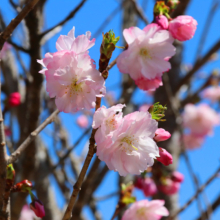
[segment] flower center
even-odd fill
[[[145,214],[146,208],[144,207],[141,208],[136,211],[136,213],[138,217],[142,217],[146,215]]]
[[[151,59],[152,58],[149,53],[147,49],[143,48],[140,50],[140,54],[143,58],[147,59],[145,58]]]
[[[82,86],[83,86],[83,82],[77,84],[77,79],[75,79],[77,78],[73,79],[71,84],[67,86],[66,85],[66,90],[69,90],[69,96],[71,97],[73,95],[78,95],[83,91]],[[64,92],[67,93],[67,92],[68,91]]]
[[[130,153],[134,150],[139,151],[137,150],[139,149],[134,146],[136,140],[137,142],[137,139],[132,135],[132,137],[127,136],[122,139],[121,140],[122,143],[120,145],[122,150],[128,153]],[[124,144],[125,143],[127,144]]]
[[[114,115],[110,117],[105,121],[105,123],[107,127],[107,129],[108,127],[110,131],[112,131],[116,129],[117,127],[117,122],[114,117],[116,115]]]

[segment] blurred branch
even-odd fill
[[[74,16],[80,9],[84,4],[86,1],[87,0],[82,0],[77,6],[74,10],[71,11],[67,17],[62,20],[62,21],[55,25],[51,28],[40,34],[40,39],[45,35],[52,31],[59,26],[62,26],[63,25],[72,18],[74,17]]]
[[[15,43],[10,39],[8,41],[9,45],[10,44],[16,49],[26,53],[30,53],[30,50],[28,49],[23,48],[25,47],[20,46]]]
[[[192,69],[181,79],[179,84],[177,86],[174,91],[174,95],[175,94],[178,92],[182,85],[186,84],[188,82],[195,72],[197,72],[202,66],[206,64],[206,63],[209,59],[213,53],[214,53],[220,49],[220,39],[204,56],[200,59],[198,59]]]
[[[200,41],[198,45],[199,45],[196,53],[196,59],[197,59],[201,56],[202,50],[204,46],[205,42],[209,32],[210,26],[211,28],[212,21],[214,17],[216,10],[218,6],[219,2],[214,2],[217,0],[213,0],[211,9],[210,10],[208,14],[208,17],[207,17],[205,25],[203,31],[201,35],[201,37]]]
[[[134,5],[135,10],[138,16],[143,20],[146,25],[150,23],[149,22],[144,13],[142,9],[138,4],[136,1],[137,0],[130,0]]]
[[[4,195],[6,184],[6,171],[7,161],[6,144],[5,135],[3,119],[1,105],[1,100],[0,103],[0,219],[2,220],[7,219],[7,213],[1,211],[3,206],[4,200]],[[0,84],[0,97],[1,95],[1,82]]]
[[[183,205],[177,212],[168,218],[168,220],[170,220],[174,219],[177,215],[183,211],[194,201],[205,188],[218,176],[220,171],[220,166],[215,173],[208,179],[206,183],[201,186],[194,196],[192,196],[190,200]]]
[[[7,162],[9,164],[15,162],[21,154],[28,146],[36,137],[45,127],[53,121],[55,116],[59,113],[59,110],[55,110],[41,125],[28,136],[25,140],[18,148],[14,153],[12,153]]]
[[[215,201],[211,204],[212,205],[208,207],[206,211],[202,213],[202,215],[196,220],[202,220],[204,217],[206,219],[209,213],[210,214],[211,214],[209,210],[212,210],[212,212],[216,210],[220,205],[220,194]]]
[[[11,35],[14,30],[17,26],[28,13],[32,10],[39,0],[30,0],[22,10],[16,17],[17,18],[12,19],[12,20],[8,26],[5,29],[1,34],[0,32],[0,50],[2,49],[3,45],[5,42]]]

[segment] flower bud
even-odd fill
[[[10,107],[14,107],[20,105],[21,101],[21,97],[19,92],[13,92],[15,93],[11,93],[9,97],[8,103]]]
[[[135,187],[142,190],[143,186],[143,180],[145,180],[141,177],[137,177],[137,178],[134,184]]]
[[[178,192],[180,188],[180,184],[179,182],[175,182],[170,179],[166,179],[162,181],[164,182],[163,183],[159,185],[158,186],[159,191],[160,191],[167,195],[172,195]]]
[[[167,131],[161,128],[160,128],[156,130],[154,140],[157,142],[164,141],[170,138],[171,136],[171,134]]]
[[[30,207],[34,212],[36,216],[41,218],[45,216],[45,212],[43,204],[40,200],[36,199],[33,199],[32,203],[30,203]]]
[[[173,180],[175,182],[179,182],[179,183],[183,182],[184,178],[184,175],[181,173],[177,171],[175,171],[172,173],[171,180]]]
[[[171,154],[164,149],[159,147],[159,151],[160,157],[157,157],[157,161],[161,162],[163,165],[168,166],[168,165],[173,163],[173,159]]]
[[[13,188],[13,192],[22,192],[26,193],[26,192],[30,193],[30,191],[32,188],[32,182],[31,182],[28,180],[24,180],[16,184]]]
[[[173,37],[174,38],[180,41],[185,41],[191,39],[194,35],[197,27],[196,27],[198,23],[197,22],[193,17],[184,15],[183,16],[179,16],[172,20],[169,25],[169,30]]]
[[[145,195],[145,196],[149,197],[154,195],[155,193],[156,195],[157,189],[155,182],[150,178],[146,178],[143,180],[142,187],[143,191]]]
[[[166,28],[167,30],[169,26],[168,19],[165,17],[167,16],[161,15],[160,15],[156,17],[156,22],[161,28],[166,30]]]

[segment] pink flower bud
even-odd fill
[[[82,128],[87,128],[89,124],[88,118],[84,115],[82,115],[78,117],[77,120],[77,124]]]
[[[157,161],[161,162],[163,165],[168,166],[168,165],[173,163],[173,159],[171,154],[164,149],[159,147],[159,151],[160,157],[157,157]]]
[[[171,180],[173,180],[175,182],[179,182],[179,183],[183,182],[184,178],[184,175],[181,173],[177,171],[175,171],[172,173]]]
[[[170,138],[171,136],[171,134],[167,131],[161,128],[160,128],[156,130],[154,140],[157,142],[164,141]]]
[[[191,39],[194,35],[195,31],[197,27],[196,27],[198,23],[197,22],[193,17],[184,15],[177,17],[171,21],[170,22],[169,26],[169,30],[173,37],[178,40],[181,41],[185,41]]]
[[[143,191],[145,195],[145,196],[150,197],[148,196],[152,196],[157,192],[157,188],[155,182],[150,178],[145,178],[142,185],[143,185]]]
[[[137,178],[134,184],[135,187],[142,190],[143,188],[143,178],[141,177],[137,177]]]
[[[172,195],[178,192],[180,188],[180,184],[179,182],[175,182],[170,179],[166,179],[163,184],[159,185],[158,187],[159,191],[160,191],[167,195]]]
[[[45,212],[44,207],[41,201],[37,199],[34,199],[32,203],[30,203],[30,207],[34,212],[36,216],[41,218],[45,216]]]
[[[11,93],[9,97],[9,102],[8,102],[10,107],[14,107],[20,105],[21,101],[20,93],[18,92],[13,92],[15,93]]]
[[[156,22],[161,28],[166,30],[167,28],[168,30],[169,25],[168,20],[164,15],[160,15],[156,17]]]

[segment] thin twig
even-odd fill
[[[55,25],[51,28],[42,33],[41,33],[39,37],[42,38],[42,37],[50,32],[59,26],[62,26],[63,25],[72,18],[74,17],[74,16],[80,9],[84,4],[86,1],[87,0],[82,0],[76,7],[75,9],[71,11],[67,17],[62,20],[62,21]]]
[[[192,196],[190,200],[183,205],[177,212],[168,218],[168,220],[170,220],[174,219],[177,215],[183,211],[194,201],[205,188],[218,176],[220,171],[220,166],[215,173],[208,179],[206,183],[201,186],[197,191],[194,196]]]
[[[135,10],[138,16],[143,20],[146,25],[149,24],[148,20],[145,15],[142,9],[137,3],[135,0],[130,0],[134,5]]]
[[[14,153],[12,153],[7,162],[9,164],[15,162],[21,154],[28,146],[36,137],[47,125],[51,123],[59,112],[59,110],[55,110],[41,125],[28,136],[25,140],[18,148]]]
[[[197,60],[193,68],[186,74],[184,78],[181,79],[179,84],[177,86],[174,91],[174,95],[175,94],[178,92],[182,85],[186,84],[188,82],[195,72],[197,72],[209,59],[213,53],[217,52],[220,48],[220,39],[204,56],[200,59]]]
[[[8,41],[9,45],[10,44],[16,49],[26,53],[30,53],[30,50],[23,48],[25,47],[20,46],[15,43],[10,39]]]
[[[26,16],[34,7],[38,2],[40,0],[30,0],[22,10],[16,17],[17,18],[12,19],[10,23],[0,35],[0,50],[2,49],[3,45],[5,42],[11,35],[14,30],[17,26]]]

